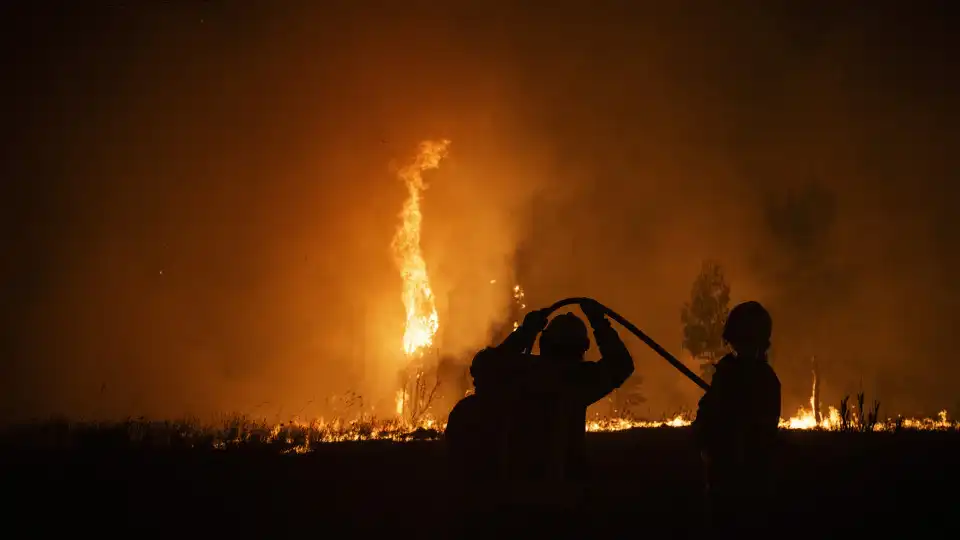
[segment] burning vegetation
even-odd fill
[[[439,386],[439,378],[429,383],[427,375],[427,363],[432,359],[426,358],[439,328],[439,319],[435,300],[420,243],[422,218],[420,204],[422,192],[427,188],[423,178],[423,171],[438,168],[442,159],[446,156],[450,141],[422,141],[416,158],[411,163],[400,170],[398,175],[405,183],[408,193],[400,215],[401,221],[394,236],[391,247],[402,279],[402,300],[405,311],[405,324],[402,346],[405,363],[400,372],[400,385],[396,397],[396,412],[398,417],[415,424],[419,422],[431,404]]]
[[[439,168],[448,151],[450,140],[423,141],[415,158],[397,174],[407,187],[408,196],[399,215],[400,221],[391,246],[402,281],[401,297],[405,311],[405,323],[402,346],[404,364],[400,373],[400,388],[396,391],[396,418],[378,421],[374,418],[327,422],[323,420],[306,423],[296,421],[267,429],[263,424],[245,433],[259,433],[264,440],[331,442],[374,439],[404,440],[414,437],[433,437],[444,431],[445,423],[436,419],[445,416],[435,414],[436,407],[434,401],[441,383],[436,364],[440,356],[430,354],[440,325],[436,304],[420,242],[423,217],[421,210],[422,193],[427,187],[423,177],[425,171]],[[814,385],[810,411],[802,407],[795,416],[779,421],[782,429],[805,429],[875,431],[893,431],[901,429],[954,429],[960,426],[947,420],[946,411],[941,411],[937,419],[880,419],[878,401],[867,411],[862,392],[855,407],[848,407],[848,397],[841,400],[839,408],[829,407],[826,415],[821,414],[819,406],[819,380],[814,366]],[[590,420],[584,428],[591,432],[688,426],[692,419],[685,413],[657,421],[641,420],[622,416]],[[719,267],[708,265],[714,279],[704,286],[709,296],[718,296],[712,288],[721,287],[718,310],[725,310],[730,294]],[[516,313],[522,313],[526,308],[524,289],[517,283],[511,290]],[[713,317],[721,322],[725,313],[718,313]],[[513,329],[519,328],[519,320],[513,320]],[[227,437],[221,445],[239,437]],[[310,444],[301,442],[297,447],[306,448]],[[694,296],[698,291],[695,283]]]
[[[266,447],[289,453],[306,453],[316,444],[371,440],[404,441],[439,438],[446,426],[444,419],[450,403],[438,404],[435,399],[442,384],[440,355],[434,341],[440,326],[435,297],[420,244],[422,220],[421,204],[425,171],[438,168],[448,151],[450,140],[421,142],[417,156],[397,173],[408,190],[391,247],[402,282],[401,297],[405,312],[405,325],[398,355],[401,359],[395,409],[389,418],[378,417],[365,410],[341,411],[334,420],[294,418],[283,423],[236,415],[205,424],[196,419],[179,421],[150,421],[142,418],[118,423],[75,423],[59,421],[7,430],[5,441],[26,439],[28,443],[69,447],[93,440],[109,444],[213,448]],[[859,393],[853,406],[845,396],[836,407],[828,407],[825,413],[821,411],[819,371],[813,359],[813,389],[809,408],[800,408],[794,416],[780,419],[780,429],[870,432],[896,432],[902,430],[960,430],[960,423],[949,420],[945,409],[935,418],[881,418],[879,401],[866,405],[864,393]],[[719,341],[710,337],[722,324],[730,294],[719,267],[707,263],[694,285],[691,302],[684,307],[685,347],[694,359],[704,362],[704,373],[708,376],[710,364],[719,356]],[[586,432],[603,432],[658,428],[683,428],[692,424],[690,415],[683,413],[657,420],[638,419],[621,408],[614,408],[605,416],[586,421]],[[525,291],[518,283],[511,288],[514,318],[526,311]],[[512,330],[517,330],[520,320],[512,320]]]
[[[57,447],[85,446],[92,443],[98,445],[229,449],[262,448],[288,453],[308,453],[316,444],[367,441],[391,441],[400,442],[435,439],[441,436],[446,424],[435,420],[428,413],[415,425],[401,418],[380,419],[369,418],[302,421],[297,419],[288,422],[274,423],[239,415],[208,424],[192,419],[177,421],[151,421],[141,418],[118,423],[70,423],[62,421],[10,429],[4,436],[6,442]],[[858,405],[848,406],[846,397],[837,408],[830,407],[829,412],[818,425],[811,410],[802,409],[794,416],[779,421],[783,430],[815,430],[843,432],[960,431],[960,423],[947,418],[947,411],[941,411],[937,418],[897,418],[876,420],[875,407],[865,412]],[[692,419],[683,413],[655,422],[620,418],[589,420],[584,427],[589,432],[607,432],[637,429],[670,429],[688,427]]]

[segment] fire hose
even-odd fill
[[[614,320],[627,329],[689,379],[704,390],[708,390],[710,386],[701,378],[632,323],[608,307],[597,302],[607,316]],[[546,308],[544,312],[547,317],[554,312],[563,307],[574,304],[578,305],[584,302],[597,301],[583,297],[574,297],[561,300]]]

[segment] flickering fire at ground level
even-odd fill
[[[8,440],[22,439],[26,444],[57,447],[80,447],[89,436],[96,440],[107,436],[127,444],[160,447],[172,445],[195,448],[213,448],[223,450],[263,445],[274,448],[283,453],[303,454],[313,452],[326,443],[377,441],[391,441],[400,442],[441,438],[446,424],[427,417],[416,425],[397,419],[382,420],[326,421],[322,419],[307,422],[297,420],[281,423],[270,423],[238,416],[219,425],[204,425],[192,422],[152,422],[143,419],[114,424],[79,424],[56,426],[28,426],[20,437],[17,430],[9,432]],[[960,432],[960,422],[949,420],[944,410],[937,418],[887,420],[873,423],[861,422],[857,416],[848,414],[845,422],[838,409],[830,408],[830,415],[817,426],[811,413],[803,410],[796,416],[781,420],[780,426],[783,431],[818,431],[844,433],[895,433],[911,431]],[[646,421],[622,419],[594,419],[586,422],[585,431],[596,434],[657,429],[676,429],[680,432],[692,422],[685,414],[659,421]]]
[[[398,178],[404,182],[408,195],[403,204],[391,247],[401,279],[401,298],[405,313],[402,347],[403,365],[399,367],[400,379],[395,395],[395,420],[383,422],[341,422],[327,423],[322,420],[307,423],[295,422],[270,428],[269,438],[280,438],[280,431],[292,429],[306,430],[314,434],[308,440],[357,440],[371,438],[403,438],[415,430],[443,431],[443,422],[437,420],[436,405],[433,401],[439,384],[439,376],[433,385],[428,380],[426,373],[436,360],[429,355],[441,324],[426,262],[421,249],[422,221],[421,201],[427,186],[423,175],[426,171],[437,169],[447,155],[451,142],[447,140],[432,141],[428,140],[420,143],[416,156],[398,171]],[[814,378],[810,410],[800,409],[796,415],[779,420],[782,429],[806,429],[880,431],[906,429],[952,429],[955,425],[948,421],[946,411],[941,411],[936,419],[899,418],[884,420],[879,416],[879,402],[874,402],[873,411],[867,410],[861,393],[854,408],[845,397],[838,408],[830,407],[824,415],[820,402],[818,368],[814,359]],[[610,431],[667,426],[678,427],[689,425],[690,419],[683,414],[659,421],[647,421],[624,418],[592,419],[585,424],[588,431]],[[515,331],[520,325],[519,317],[526,309],[524,288],[517,284],[512,287],[513,313],[517,318],[511,322]]]

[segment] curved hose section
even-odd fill
[[[704,390],[708,390],[711,387],[706,382],[638,328],[623,317],[605,305],[600,304],[607,316],[616,321],[631,332],[679,371],[689,379]],[[574,304],[580,304],[586,301],[592,301],[592,299],[581,297],[565,298],[557,302],[545,309],[548,315],[563,307]]]

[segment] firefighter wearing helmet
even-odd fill
[[[700,401],[693,429],[705,465],[708,514],[711,526],[719,532],[732,532],[745,528],[757,528],[768,515],[763,503],[769,499],[771,465],[776,446],[781,404],[780,381],[767,360],[773,326],[771,316],[761,304],[751,301],[737,305],[729,314],[723,332],[723,338],[732,350],[717,363],[710,388]]]
[[[549,535],[549,530],[571,536],[577,530],[586,472],[584,427],[587,407],[619,387],[635,371],[632,358],[600,305],[591,300],[579,304],[589,323],[602,359],[593,363],[583,358],[591,343],[587,327],[579,317],[570,313],[557,315],[548,324],[549,309],[529,312],[519,327],[499,345],[479,351],[471,365],[476,393],[460,401],[449,415],[446,436],[455,484],[470,487],[454,504],[466,511],[459,521],[469,524],[469,536],[490,537],[504,533]],[[539,355],[530,354],[539,335]]]

